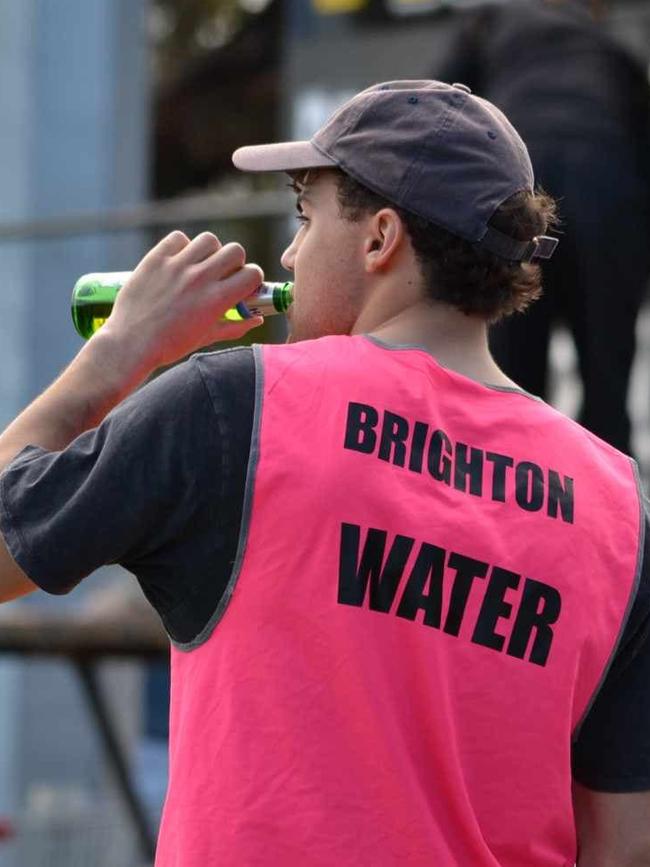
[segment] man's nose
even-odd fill
[[[293,240],[283,253],[281,257],[281,264],[283,268],[290,271],[294,271],[294,266],[296,250],[296,239],[295,236]]]

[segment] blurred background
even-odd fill
[[[377,80],[434,77],[465,82],[504,107],[528,139],[538,175],[549,192],[559,196],[565,257],[548,275],[549,297],[535,326],[522,319],[515,332],[494,334],[495,349],[511,375],[617,444],[627,443],[647,477],[650,466],[650,315],[646,300],[650,220],[650,101],[647,90],[650,55],[650,3],[640,0],[517,0],[487,3],[433,0],[0,0],[0,391],[0,422],[5,425],[56,376],[81,345],[70,320],[69,295],[78,275],[91,271],[128,270],[167,229],[215,230],[223,241],[240,240],[270,279],[287,279],[278,259],[292,232],[292,200],[281,178],[238,175],[229,157],[239,145],[311,135],[343,99]],[[160,630],[140,610],[140,594],[127,574],[113,567],[101,570],[66,598],[50,599],[43,594],[3,607],[0,620],[0,867],[138,867],[149,863],[166,776],[167,678]],[[275,317],[254,339],[280,342],[285,336],[282,317]]]

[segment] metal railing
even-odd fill
[[[212,193],[202,193],[165,200],[147,202],[139,205],[99,211],[81,212],[43,218],[0,222],[0,241],[33,240],[87,234],[112,233],[146,228],[171,227],[205,220],[218,221],[287,216],[290,212],[294,199],[287,191],[267,190],[255,193],[236,194]]]

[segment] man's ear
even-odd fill
[[[368,222],[368,229],[365,240],[365,257],[366,271],[370,273],[382,270],[388,267],[402,247],[406,236],[406,231],[402,220],[395,210],[391,208],[383,208],[372,216]]]

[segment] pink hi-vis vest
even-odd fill
[[[486,387],[443,368],[421,348],[388,348],[363,335],[257,348],[257,402],[240,547],[226,598],[197,642],[172,649],[171,772],[156,864],[161,867],[555,867],[574,864],[577,849],[571,802],[570,743],[606,672],[636,589],[642,522],[634,468],[631,461],[537,399],[518,391]]]

